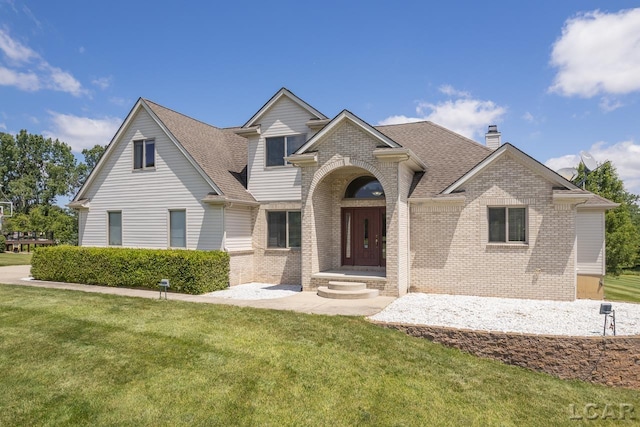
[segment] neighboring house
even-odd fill
[[[604,274],[604,211],[617,205],[581,189],[511,145],[500,145],[500,135],[494,126],[487,135],[487,147],[430,122],[373,127],[345,109],[331,120],[283,87],[241,127],[221,129],[198,121],[144,99],[139,99],[112,140],[95,169],[70,205],[79,211],[79,239],[81,245],[226,250],[231,258],[230,285],[254,281],[302,284],[303,290],[315,290],[333,280],[364,282],[384,295],[399,296],[411,291],[488,296],[562,300],[602,296],[600,280]]]

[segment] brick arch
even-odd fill
[[[310,185],[308,194],[310,199],[312,198],[317,186],[330,174],[337,169],[344,167],[357,167],[370,173],[379,181],[383,188],[384,194],[390,194],[388,191],[389,184],[383,174],[372,164],[359,160],[352,160],[348,158],[343,158],[326,164],[316,171]]]

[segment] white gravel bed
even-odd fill
[[[605,315],[598,314],[602,301],[582,300],[566,302],[480,297],[411,293],[396,300],[379,313],[370,317],[371,320],[382,322],[439,326],[486,331],[493,331],[549,335],[576,336],[602,336]],[[611,302],[616,318],[616,335],[640,335],[640,304],[615,302]],[[612,335],[612,331],[608,328],[607,335]]]
[[[237,285],[226,289],[209,293],[202,295],[218,298],[246,300],[250,300],[273,299],[291,296],[301,291],[300,285],[277,285],[262,283],[251,283],[247,284]]]

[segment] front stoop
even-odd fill
[[[318,287],[318,296],[335,299],[363,299],[374,298],[379,295],[379,291],[376,289],[367,289],[366,283],[360,282],[328,281],[328,286],[322,286]]]

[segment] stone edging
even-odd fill
[[[640,336],[622,336],[590,337],[560,336],[490,332],[419,325],[407,325],[392,323],[372,322],[377,325],[398,330],[415,337],[425,338],[431,341],[453,347],[480,357],[490,358],[505,363],[547,373],[563,379],[576,379],[613,386],[640,389]]]

